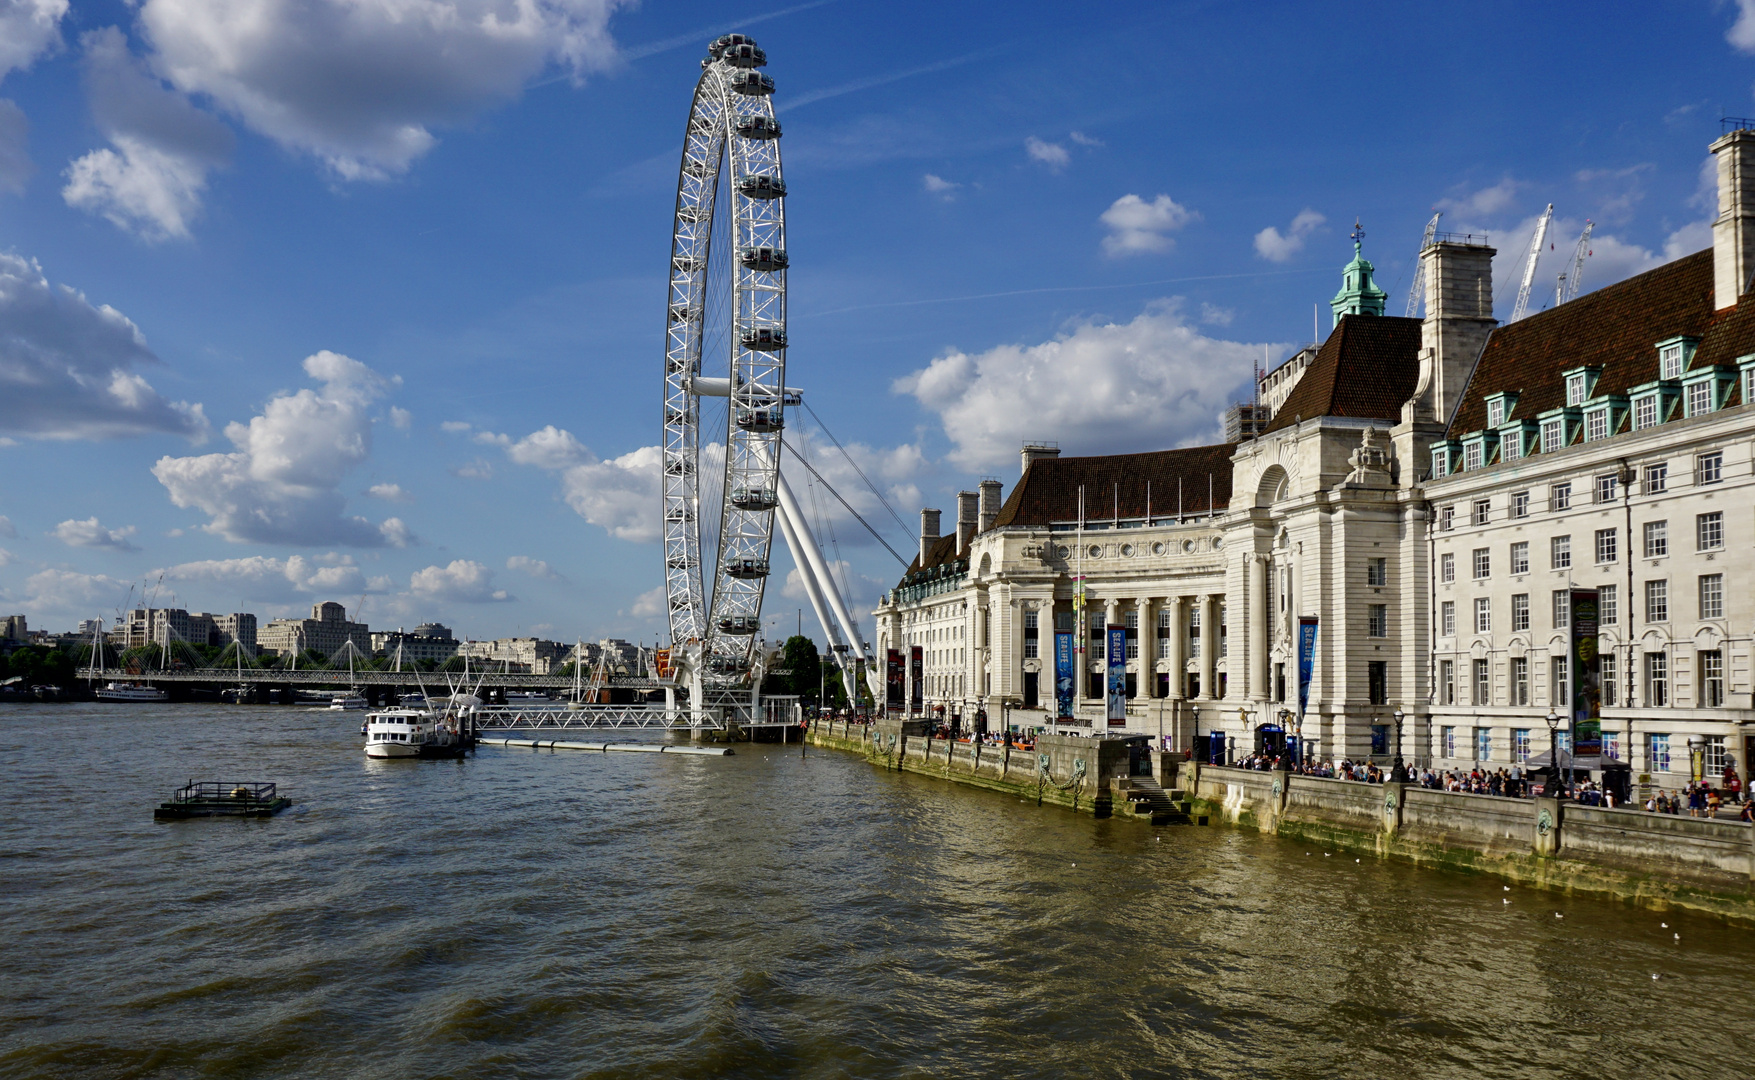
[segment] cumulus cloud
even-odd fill
[[[1202,302],[1200,312],[1200,319],[1204,324],[1219,326],[1228,326],[1235,320],[1235,309],[1220,307],[1207,302]]]
[[[1070,156],[1064,145],[1045,141],[1033,135],[1024,140],[1026,151],[1030,159],[1057,171],[1069,164]]]
[[[637,597],[631,609],[631,614],[637,617],[655,617],[665,614],[667,607],[667,597],[665,588],[661,586],[646,591]]]
[[[1076,130],[1069,132],[1069,139],[1079,145],[1094,148],[1106,147],[1106,143],[1100,139],[1085,134]]]
[[[1737,0],[1737,15],[1731,27],[1727,30],[1726,39],[1738,51],[1746,53],[1755,53],[1755,0]]]
[[[492,588],[492,571],[483,564],[469,560],[454,560],[446,566],[433,565],[412,573],[410,581],[410,591],[416,598],[428,601],[474,603],[499,602],[515,599],[505,591]]]
[[[1662,251],[1655,251],[1599,229],[1593,233],[1581,277],[1580,294],[1610,285],[1711,245],[1711,221],[1687,223],[1667,235]],[[1570,272],[1575,243],[1584,226],[1583,219],[1555,216],[1539,255],[1529,305],[1531,314],[1553,306],[1557,275]],[[1540,215],[1530,215],[1507,229],[1495,233],[1497,254],[1493,266],[1495,310],[1500,319],[1509,317],[1519,290],[1526,256]]]
[[[255,0],[243,11],[234,0],[143,0],[138,22],[153,47],[153,67],[185,94],[201,94],[252,129],[296,151],[313,155],[345,179],[382,178],[400,173],[435,144],[434,128],[465,121],[486,109],[514,99],[531,79],[556,64],[577,82],[612,65],[617,57],[607,22],[623,0]]]
[[[1465,192],[1457,197],[1439,200],[1435,207],[1454,218],[1463,219],[1491,218],[1515,206],[1517,189],[1522,185],[1507,176],[1497,183],[1471,192]]]
[[[923,178],[923,187],[926,192],[937,196],[947,201],[954,199],[955,193],[963,185],[959,183],[946,180],[932,173],[926,173]]]
[[[0,547],[0,568],[9,565],[13,560],[12,553]]]
[[[189,236],[189,225],[199,211],[209,171],[228,162],[234,140],[228,128],[158,81],[130,51],[121,33],[114,26],[83,34],[83,77],[95,120],[113,147],[93,151],[74,161],[67,169],[63,198],[70,206],[102,215],[118,227],[152,242]]]
[[[69,10],[69,0],[0,0],[0,79],[12,71],[26,69],[40,56],[60,45],[59,23]]]
[[[560,474],[562,497],[577,514],[618,538],[638,542],[654,541],[662,535],[659,517],[659,473],[662,454],[657,446],[643,447],[613,459],[601,460],[566,430],[549,425],[515,442],[501,435],[494,438],[503,441],[509,460]]]
[[[260,556],[232,559],[194,561],[155,570],[153,575],[197,593],[215,597],[221,608],[238,600],[284,602],[314,594],[355,596],[371,588],[360,569],[349,556],[330,554],[315,558],[294,555],[285,559]]]
[[[1160,194],[1149,203],[1134,194],[1127,194],[1116,200],[1099,218],[1109,231],[1102,241],[1105,253],[1112,256],[1154,253],[1170,250],[1174,242],[1169,234],[1179,230],[1198,215],[1176,203],[1168,195]]]
[[[996,471],[1013,465],[1022,440],[1052,431],[1075,454],[1093,454],[1160,448],[1217,439],[1218,414],[1247,381],[1262,345],[1219,340],[1202,335],[1183,318],[1179,300],[1156,302],[1127,324],[1084,322],[1049,341],[1031,345],[1002,345],[977,354],[954,352],[895,382],[895,390],[913,395],[923,407],[939,415],[946,436],[954,445],[952,460],[968,470]]]
[[[0,99],[0,193],[22,194],[29,179],[34,174],[34,166],[29,156],[28,147],[29,123],[22,110],[10,99]]]
[[[517,555],[509,557],[506,564],[508,570],[521,571],[541,580],[564,581],[564,577],[552,568],[546,561],[526,556]]]
[[[112,306],[91,304],[83,294],[64,285],[50,286],[36,261],[0,252],[0,431],[42,438],[103,438],[150,433],[174,433],[199,442],[209,433],[200,405],[166,401],[133,369],[158,363],[139,328]]]
[[[367,489],[366,494],[374,498],[392,502],[406,502],[411,501],[411,496],[397,484],[388,482],[373,485]]]
[[[467,463],[450,469],[452,474],[465,479],[484,480],[491,479],[493,475],[492,464],[483,458],[477,458]]]
[[[392,517],[378,526],[361,517],[343,515],[345,499],[337,489],[344,476],[370,456],[372,431],[367,408],[401,381],[386,378],[355,359],[324,350],[305,359],[303,369],[322,389],[277,394],[249,424],[229,423],[224,432],[236,448],[235,452],[160,459],[152,470],[178,507],[198,508],[212,517],[205,530],[232,541],[304,545],[405,546],[413,540],[401,521]]]
[[[1307,207],[1297,215],[1283,235],[1276,227],[1263,228],[1254,238],[1254,247],[1258,256],[1273,262],[1287,262],[1304,248],[1307,237],[1327,221],[1325,216]]]
[[[21,605],[26,612],[40,617],[50,616],[66,622],[93,617],[95,612],[114,607],[123,601],[129,590],[128,583],[104,574],[90,575],[60,568],[49,568],[29,576],[24,583],[24,595]]]
[[[53,531],[52,536],[69,546],[96,548],[106,548],[122,551],[136,551],[140,549],[131,541],[137,530],[135,526],[129,526],[118,529],[109,529],[102,526],[96,516],[82,520],[71,519],[61,522]]]
[[[14,538],[18,535],[15,527],[8,517],[0,514],[0,538]]]
[[[398,430],[408,430],[412,424],[412,414],[407,410],[400,407],[393,406],[387,411],[392,426]]]

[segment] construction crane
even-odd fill
[[[1422,258],[1417,254],[1415,272],[1408,296],[1406,312],[1407,318],[1419,317],[1424,297],[1425,275],[1425,265]],[[1433,216],[1425,228],[1419,252],[1422,253],[1433,244],[1438,221],[1442,216],[1442,211],[1437,211]]]
[[[1595,223],[1588,219],[1576,246],[1569,272],[1562,272],[1557,279],[1555,307],[1577,297],[1585,259],[1592,253],[1589,247],[1589,243]]]
[[[1542,216],[1538,221],[1526,259],[1525,267],[1517,299],[1509,321],[1514,322],[1521,320],[1527,312],[1529,298],[1540,254],[1553,213],[1553,204],[1548,204]]]

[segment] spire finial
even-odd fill
[[[1362,227],[1358,218],[1356,218],[1354,229],[1350,236],[1355,245],[1355,253],[1358,257],[1361,253],[1362,245],[1362,241],[1366,234]]]

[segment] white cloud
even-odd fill
[[[1327,221],[1325,216],[1307,207],[1294,218],[1286,233],[1282,234],[1274,227],[1263,228],[1254,238],[1254,248],[1259,256],[1273,262],[1287,262],[1304,248],[1307,237]]]
[[[527,83],[551,65],[558,65],[576,81],[612,65],[617,57],[607,22],[622,0],[256,0],[241,9],[236,0],[144,0],[138,23],[154,48],[153,67],[184,93],[204,95],[251,128],[294,150],[313,154],[342,179],[380,178],[400,173],[436,143],[432,128],[462,122],[488,108],[515,99]]]
[[[1246,382],[1262,345],[1217,340],[1200,334],[1183,318],[1178,301],[1159,301],[1126,324],[1085,322],[1049,341],[1032,345],[1002,345],[974,355],[956,351],[897,381],[894,389],[913,395],[924,407],[938,414],[946,436],[955,446],[951,459],[968,470],[997,471],[1014,466],[1021,441],[1051,431],[1068,452],[1084,455],[1159,448],[1216,440],[1219,413]]]
[[[1737,17],[1726,33],[1726,40],[1739,51],[1746,53],[1755,53],[1755,0],[1737,0]]]
[[[463,465],[454,467],[450,470],[454,476],[467,479],[484,480],[491,479],[493,475],[493,469],[491,463],[481,458],[477,458]]]
[[[443,421],[440,426],[441,430],[447,433],[454,434],[468,433],[472,428],[471,423],[460,421]]]
[[[10,99],[0,99],[0,193],[22,194],[30,177],[34,174],[34,167],[28,152],[29,123],[22,110]]]
[[[1161,194],[1149,203],[1134,194],[1128,194],[1116,200],[1101,216],[1100,221],[1110,230],[1103,240],[1104,251],[1111,256],[1119,256],[1161,252],[1170,249],[1174,242],[1169,234],[1179,230],[1198,215],[1176,203],[1167,195]]]
[[[156,432],[182,435],[199,442],[210,430],[199,405],[166,401],[132,369],[158,363],[139,328],[112,306],[91,304],[83,294],[66,286],[50,286],[36,261],[0,252],[0,431],[42,438],[105,438]]]
[[[137,531],[136,527],[130,526],[112,530],[102,526],[96,516],[82,520],[71,519],[61,522],[53,531],[53,536],[68,546],[98,548],[108,548],[123,551],[135,551],[140,549],[131,541]]]
[[[361,570],[350,557],[332,554],[314,559],[298,556],[282,559],[261,556],[233,559],[196,561],[155,570],[153,576],[162,575],[165,581],[196,589],[201,594],[213,597],[221,608],[238,601],[284,602],[314,594],[333,596],[357,596],[370,588]]]
[[[392,406],[388,411],[389,418],[393,427],[399,430],[408,430],[412,424],[412,414],[407,410],[400,407]]]
[[[541,580],[564,581],[564,577],[553,569],[546,561],[526,556],[519,555],[509,557],[506,564],[508,570],[521,571]]]
[[[8,565],[13,561],[13,557],[12,553],[0,547],[0,568]]]
[[[8,517],[0,514],[0,538],[14,538],[18,535],[15,527]]]
[[[183,96],[165,88],[129,51],[125,39],[115,27],[109,27],[83,34],[83,76],[95,120],[115,149],[94,150],[70,164],[62,195],[68,205],[104,216],[118,227],[152,242],[189,236],[189,224],[199,212],[208,172],[229,160],[233,139],[230,130],[213,117],[198,110]]]
[[[1686,224],[1670,234],[1666,239],[1663,251],[1663,260],[1668,262],[1702,250],[1711,246],[1713,241],[1711,219]]]
[[[641,542],[657,540],[662,534],[659,519],[659,489],[660,447],[647,446],[610,460],[600,460],[567,431],[549,425],[507,446],[506,453],[513,462],[560,473],[563,499],[582,517],[620,539]]]
[[[0,78],[4,78],[10,71],[27,69],[39,57],[60,45],[59,23],[69,10],[69,0],[0,0]]]
[[[383,482],[372,486],[365,491],[368,496],[391,502],[408,502],[412,500],[408,492],[395,483]]]
[[[224,432],[237,451],[181,458],[162,457],[152,469],[177,506],[198,508],[212,517],[205,530],[233,541],[306,545],[403,546],[413,540],[399,520],[391,518],[378,527],[358,516],[343,516],[344,499],[337,489],[344,475],[367,459],[371,449],[371,427],[367,407],[401,381],[383,377],[365,365],[343,355],[323,350],[302,363],[307,375],[322,384],[322,389],[277,394],[249,424],[229,423]]]
[[[418,540],[406,524],[400,518],[390,517],[379,525],[379,532],[385,544],[397,548],[406,548],[417,544]]]
[[[1067,165],[1070,159],[1070,155],[1063,145],[1045,141],[1033,135],[1025,139],[1025,146],[1028,156],[1033,160],[1057,171]]]
[[[39,616],[52,616],[68,622],[81,618],[95,617],[105,609],[115,607],[123,602],[129,590],[128,583],[102,574],[90,575],[58,568],[49,568],[32,575],[25,580],[22,606],[27,613]]]
[[[961,188],[962,184],[946,180],[932,173],[926,173],[923,178],[923,187],[926,192],[938,196],[946,201],[952,200],[956,191]]]
[[[1069,139],[1079,145],[1094,148],[1106,147],[1106,143],[1100,139],[1086,135],[1076,130],[1069,132]]]
[[[469,560],[454,560],[446,566],[433,565],[412,573],[410,581],[410,591],[416,598],[432,601],[475,603],[507,601],[513,599],[503,590],[492,589],[492,572],[486,565]]]
[[[1488,218],[1510,209],[1515,203],[1517,190],[1522,185],[1507,176],[1496,184],[1465,194],[1459,198],[1439,200],[1435,207],[1453,218]]]
[[[665,587],[659,586],[640,594],[631,608],[631,614],[637,617],[655,617],[665,614],[667,607],[667,597]]]
[[[1222,326],[1229,326],[1235,319],[1235,309],[1220,307],[1207,302],[1202,302],[1200,318],[1202,322],[1209,325]]]

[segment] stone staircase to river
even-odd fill
[[[1148,777],[1130,777],[1125,790],[1125,796],[1132,809],[1133,814],[1140,817],[1149,817],[1153,825],[1183,825],[1194,824],[1190,812],[1192,805],[1181,788],[1174,788],[1167,792],[1154,780]]]

